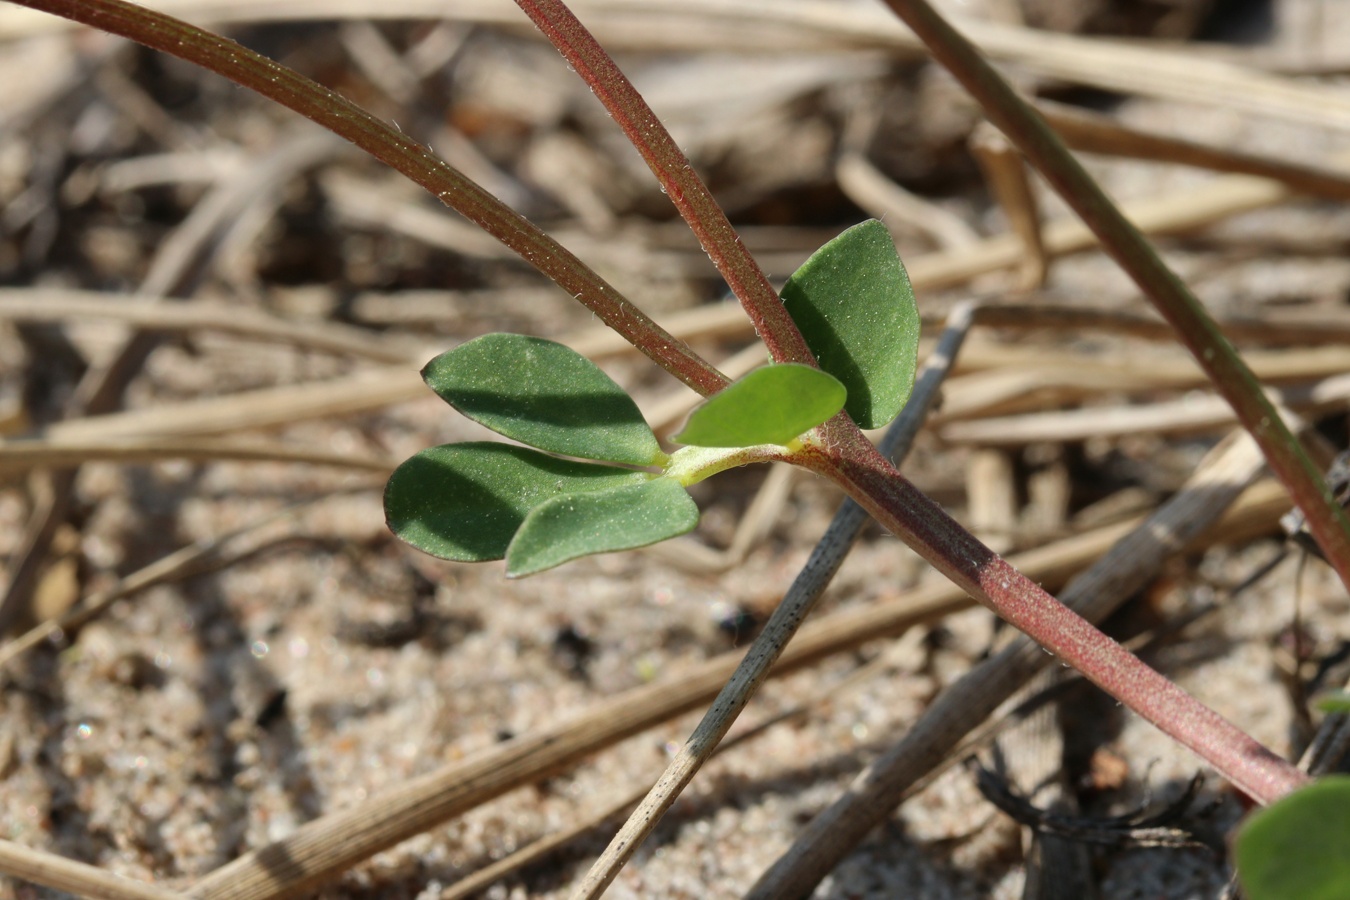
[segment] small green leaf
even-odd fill
[[[1319,711],[1330,714],[1343,714],[1350,713],[1350,693],[1343,691],[1335,691],[1322,696],[1316,701],[1315,706]]]
[[[1350,793],[1350,776],[1329,776],[1298,790],[1251,816],[1238,833],[1234,847],[1239,880],[1249,900],[1340,900],[1350,896]]]
[[[847,389],[846,411],[862,428],[879,428],[890,422],[904,406],[913,387],[921,322],[910,283],[887,228],[875,219],[850,228],[818,250],[784,285],[781,298],[822,369],[838,378]]]
[[[433,359],[422,371],[425,382],[440,396],[467,417],[503,435],[540,449],[575,457],[649,466],[659,458],[661,448],[630,396],[592,362],[564,345],[528,336],[498,333],[481,336]]]
[[[706,447],[745,447],[763,444],[785,444],[834,415],[844,406],[846,395],[845,387],[833,376],[813,367],[797,364],[768,365],[753,371],[707,399],[692,412],[683,430],[672,439],[682,444]]]
[[[504,558],[513,536],[531,510],[551,498],[644,483],[650,476],[646,473],[562,459],[508,444],[472,442],[439,446],[422,451],[399,466],[387,483],[384,500],[387,523],[392,531],[411,546],[444,559],[473,562]]]
[[[674,479],[659,477],[642,483],[602,491],[555,496],[536,507],[528,514],[506,552],[507,574],[511,577],[527,576],[585,555],[636,548],[668,539],[692,530],[698,522],[698,510],[689,494]]]

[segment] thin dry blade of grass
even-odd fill
[[[322,381],[272,387],[109,414],[68,420],[52,424],[40,432],[41,436],[57,441],[101,442],[134,437],[165,436],[200,436],[229,433],[245,429],[274,428],[301,421],[351,414],[424,397],[428,393],[416,370],[406,365],[365,370],[349,376]]]
[[[874,166],[861,151],[850,150],[843,153],[835,165],[834,174],[840,188],[853,202],[873,216],[895,227],[895,223],[903,223],[930,236],[940,249],[957,252],[978,245],[981,239],[978,233],[959,216],[901,187]]]
[[[1154,316],[1125,310],[1085,308],[1054,303],[1019,303],[981,305],[977,311],[977,323],[994,328],[1067,332],[1081,330],[1106,332],[1123,337],[1134,337],[1173,344],[1172,331],[1166,323]],[[1306,315],[1298,313],[1219,319],[1220,329],[1235,343],[1256,343],[1272,347],[1350,343],[1350,317],[1331,311],[1319,310]],[[989,360],[989,347],[977,344],[967,349],[962,362],[969,364],[973,359]],[[1015,345],[1005,345],[997,351],[1001,354],[1018,352]],[[1258,351],[1248,355],[1255,365],[1263,365]]]
[[[1070,148],[1086,152],[1188,166],[1214,171],[1268,178],[1301,193],[1340,201],[1350,200],[1350,176],[1333,168],[1298,164],[1273,157],[1239,151],[1231,148],[1161,135],[1121,125],[1107,116],[1086,112],[1062,104],[1040,101],[1035,106]]]
[[[1133,434],[1192,434],[1216,431],[1235,422],[1236,417],[1226,400],[1212,396],[1192,397],[1145,405],[1092,408],[1058,412],[1040,412],[1019,416],[993,417],[945,425],[938,431],[944,439],[953,443],[971,443],[989,446],[1011,446],[1037,442],[1076,442],[1095,437],[1121,437]],[[1350,398],[1350,375],[1340,374],[1317,382],[1268,389],[1267,394],[1280,408],[1305,413],[1324,413],[1345,407]]]
[[[45,288],[0,288],[0,321],[59,323],[75,320],[106,319],[158,331],[209,331],[389,363],[407,362],[435,352],[419,342],[381,336],[362,329],[325,322],[295,322],[256,310],[241,309],[235,304],[196,300],[163,305],[155,297]]]
[[[1112,410],[1066,410],[1065,405],[1096,397],[1114,397],[1134,394],[1149,400],[1161,390],[1188,391],[1204,385],[1203,376],[1185,355],[1158,354],[1143,364],[1121,355],[1085,354],[1031,343],[1014,348],[988,344],[972,349],[968,372],[949,383],[942,412],[934,417],[934,424],[953,427],[954,440],[979,441],[985,433],[995,445],[1000,442],[995,432],[1012,414],[1052,409],[1066,428],[1100,413],[1144,416],[1143,407],[1122,406]],[[1247,358],[1263,382],[1281,384],[1271,396],[1286,405],[1333,404],[1339,395],[1336,379],[1349,368],[1350,350],[1332,346],[1294,350],[1252,351]],[[1191,397],[1150,404],[1162,429],[1186,428],[1185,418],[1164,412],[1195,404],[1196,425],[1202,429],[1224,420],[1222,412],[1207,405],[1204,397]],[[971,420],[969,433],[951,424]],[[988,423],[993,417],[1005,417],[998,427]]]
[[[1005,137],[986,121],[975,128],[968,142],[989,186],[1012,230],[1021,240],[1025,253],[1025,259],[1021,267],[1017,286],[1020,291],[1028,291],[1043,285],[1048,275],[1050,260],[1044,242],[1040,204],[1032,188],[1030,176],[1024,159]]]
[[[256,439],[249,441],[211,439],[207,440],[161,438],[104,440],[74,441],[27,439],[0,442],[0,476],[39,469],[59,469],[76,467],[86,462],[99,461],[133,464],[178,459],[202,462],[222,460],[286,462],[388,473],[398,464],[395,460],[345,451],[341,453],[287,445],[280,442]]]
[[[184,900],[184,895],[108,873],[99,868],[28,848],[0,838],[0,870],[27,881],[97,900]]]

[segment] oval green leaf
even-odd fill
[[[1350,896],[1350,793],[1350,776],[1329,776],[1297,791],[1251,816],[1240,830],[1235,842],[1234,851],[1239,880],[1249,900],[1339,900]]]
[[[672,439],[686,445],[709,447],[745,447],[763,444],[784,444],[833,416],[845,405],[846,391],[838,379],[818,369],[801,364],[781,364],[756,369],[706,400],[692,411],[684,429]]]
[[[556,496],[535,507],[526,517],[506,552],[508,577],[524,577],[586,555],[637,548],[671,538],[692,530],[698,522],[698,510],[691,497],[679,483],[670,478],[658,477],[642,483],[603,491]]]
[[[863,428],[882,428],[897,415],[909,398],[916,372],[920,319],[911,285],[886,226],[873,219],[850,228],[818,250],[786,283],[780,296],[822,369],[839,379],[847,389],[846,412]]]
[[[532,509],[551,498],[644,483],[649,477],[646,473],[562,459],[508,444],[472,442],[439,446],[422,451],[398,467],[387,484],[384,497],[386,519],[391,530],[411,546],[444,559],[474,562],[503,558],[516,531]]]
[[[464,415],[505,436],[540,449],[569,456],[646,466],[653,464],[660,454],[659,444],[631,397],[592,362],[564,345],[524,335],[498,333],[481,336],[433,359],[422,371],[423,379],[434,391]]]

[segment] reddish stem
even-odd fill
[[[410,178],[521,256],[527,262],[565,290],[646,355],[691,388],[705,395],[718,391],[730,381],[683,342],[668,333],[551,237],[412,139],[327,88],[232,41],[163,14],[117,0],[13,0],[17,3],[116,34],[204,67],[297,112],[346,139]]]
[[[833,449],[793,460],[836,482],[885,527],[966,592],[1138,714],[1211,764],[1243,791],[1264,805],[1274,801],[1307,781],[1306,775],[1154,670],[988,549],[899,473],[864,437],[836,442]]]
[[[515,0],[520,7],[590,87],[649,166],[671,200],[750,317],[775,362],[793,362],[814,366],[818,364],[765,274],[747,250],[716,200],[661,122],[613,60],[561,0]]]

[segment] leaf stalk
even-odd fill
[[[674,478],[685,488],[729,469],[750,464],[792,460],[790,448],[778,445],[766,444],[742,448],[682,447],[670,455],[664,467],[664,476]]]

